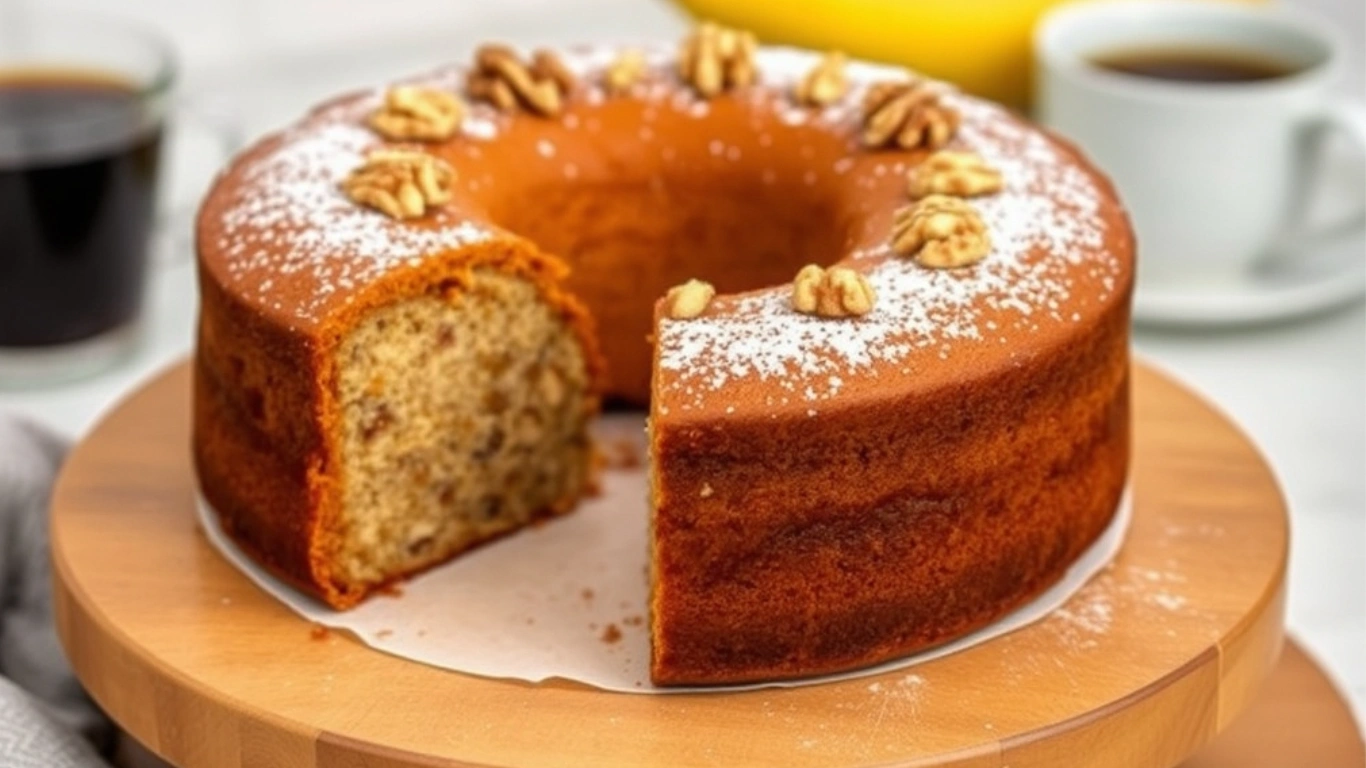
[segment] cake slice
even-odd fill
[[[349,608],[367,594],[539,518],[570,511],[592,481],[593,453],[586,430],[598,407],[601,370],[589,318],[557,287],[563,273],[531,250],[518,255],[474,245],[449,262],[428,264],[422,277],[411,274],[358,295],[353,316],[310,337],[270,325],[207,280],[202,287],[203,306],[196,370],[196,453],[201,486],[238,542],[265,565],[337,608]],[[392,296],[414,283],[425,290]],[[318,338],[336,338],[321,350]]]

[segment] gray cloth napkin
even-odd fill
[[[108,768],[97,752],[108,744],[112,730],[109,722],[87,697],[70,670],[56,636],[51,603],[51,582],[48,553],[47,508],[51,487],[66,450],[63,442],[48,431],[0,412],[0,766],[7,768]]]

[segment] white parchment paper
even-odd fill
[[[647,483],[644,466],[610,468],[604,473],[601,496],[584,500],[573,514],[530,528],[476,550],[402,585],[399,596],[375,596],[351,611],[337,612],[292,588],[259,567],[223,533],[212,510],[200,498],[197,509],[204,529],[213,545],[254,583],[309,621],[353,634],[370,647],[418,662],[480,676],[538,682],[559,677],[618,692],[661,693],[810,685],[906,668],[968,648],[1041,619],[1060,606],[1113,558],[1121,546],[1131,513],[1127,492],[1112,525],[1070,569],[1063,580],[1038,598],[982,630],[950,644],[892,662],[834,676],[715,689],[665,689],[652,686],[648,676]],[[611,415],[601,419],[596,430],[605,444],[643,457],[643,422],[638,415]]]

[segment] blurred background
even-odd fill
[[[397,4],[368,0],[8,0],[9,5],[112,12],[152,25],[174,40],[183,68],[182,92],[190,99],[233,111],[249,135],[297,116],[299,105],[332,93],[460,57],[484,40],[504,38],[533,43],[632,38],[671,39],[687,27],[690,10],[753,29],[761,38],[823,48],[839,42],[853,55],[904,62],[993,98],[1022,106],[1029,75],[1029,37],[1035,17],[1058,0],[794,0],[683,0],[678,6],[662,0],[506,0],[490,3],[461,0],[408,0]],[[1288,0],[1283,4],[1317,13],[1353,41],[1344,63],[1341,90],[1359,97],[1366,95],[1366,68],[1361,41],[1366,29],[1366,4],[1357,0]]]
[[[181,115],[171,123],[166,192],[173,210],[189,211],[222,160],[221,141],[242,142],[296,118],[306,106],[329,95],[466,57],[480,43],[494,38],[532,44],[614,39],[674,39],[690,25],[687,9],[661,0],[502,0],[492,3],[445,0],[103,0],[0,0],[0,6],[83,8],[126,17],[156,29],[174,44],[182,68],[176,99]],[[1259,444],[1282,479],[1295,518],[1289,612],[1290,629],[1330,670],[1355,703],[1359,720],[1366,709],[1366,395],[1366,310],[1359,301],[1343,301],[1331,307],[1253,322],[1162,321],[1136,327],[1136,353],[1185,380],[1235,418]],[[812,0],[735,2],[687,0],[703,13],[756,30],[762,41],[784,40],[911,64],[1026,111],[1029,105],[1030,30],[1044,0]],[[196,307],[186,228],[171,234],[167,267],[155,274],[141,342],[130,359],[92,379],[39,391],[0,391],[0,407],[22,412],[77,437],[122,394],[147,375],[189,353]],[[1347,44],[1336,92],[1359,102],[1366,98],[1366,4],[1360,0],[1285,0],[1284,4],[1327,18]],[[1325,206],[1353,206],[1365,195],[1360,148],[1342,140],[1327,147]],[[1366,245],[1359,239],[1341,246],[1366,261]]]

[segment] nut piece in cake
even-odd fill
[[[752,33],[719,26],[711,22],[703,22],[683,42],[678,63],[680,76],[701,96],[709,98],[731,88],[748,86],[755,81],[755,54],[758,41]]]
[[[794,279],[792,287],[792,304],[794,309],[801,313],[833,318],[865,315],[872,310],[876,296],[866,277],[855,270],[837,266],[827,270],[813,264],[802,268]]]
[[[825,106],[838,100],[847,92],[848,85],[845,73],[845,58],[842,52],[832,51],[825,54],[821,59],[795,86],[794,95],[800,103],[812,106]]]
[[[391,88],[386,95],[384,104],[369,116],[369,125],[387,139],[401,141],[439,141],[451,138],[458,130],[465,111],[464,103],[453,94],[438,90],[407,85]]]
[[[642,78],[646,70],[646,59],[641,51],[632,49],[623,52],[609,65],[604,73],[604,84],[608,92],[617,95],[625,93]]]
[[[939,93],[931,86],[922,82],[911,81],[907,82],[881,82],[873,84],[866,93],[863,104],[864,116],[863,144],[870,148],[884,147],[906,149],[924,148],[936,149],[946,144],[953,136],[960,122],[959,114],[941,103]]]
[[[706,309],[715,295],[715,289],[711,284],[700,280],[692,279],[669,290],[665,297],[667,315],[674,319],[690,319],[700,316]]]
[[[454,173],[444,161],[421,151],[394,149],[384,149],[371,152],[362,166],[353,171],[341,184],[343,192],[354,202],[373,208],[395,219],[401,220],[421,217],[431,208],[449,202]]]
[[[893,249],[899,254],[912,257],[922,266],[934,268],[953,268],[971,265],[985,257],[991,249],[990,240],[985,224],[975,209],[968,203],[958,198],[941,195],[930,195],[907,207],[900,209],[895,215],[891,237]]]
[[[474,68],[467,77],[466,88],[471,97],[484,100],[505,111],[521,106],[533,113],[543,116],[553,116],[562,111],[566,98],[576,85],[574,75],[553,52],[540,49],[534,53],[530,64],[522,62],[511,48],[490,43],[481,47],[476,52]]]
[[[971,197],[994,193],[1002,189],[1003,181],[1000,172],[988,165],[977,153],[942,150],[931,155],[908,172],[908,192],[913,199],[920,199],[933,194],[948,195],[958,197]]]

